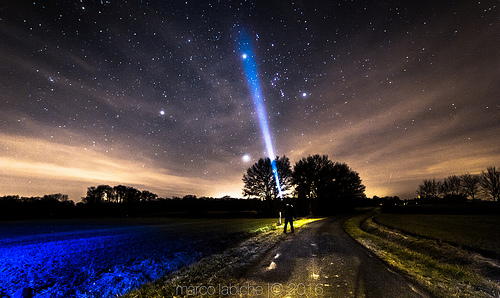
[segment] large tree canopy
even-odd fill
[[[331,185],[330,188],[331,192],[330,195],[333,195],[334,198],[343,199],[348,199],[365,198],[365,186],[363,185],[358,173],[354,171],[344,163],[335,163],[333,167],[333,179],[330,180]]]
[[[365,187],[362,183],[358,173],[349,168],[345,163],[341,163],[330,161],[327,155],[316,155],[303,158],[295,164],[292,176],[292,182],[299,198],[306,198],[310,200],[316,200],[318,204],[317,208],[324,209],[322,213],[328,213],[332,212],[331,208],[339,207],[340,205],[345,206],[353,199],[365,197]]]
[[[325,214],[330,214],[339,210],[344,210],[353,204],[354,199],[359,198],[364,198],[365,187],[362,183],[358,173],[354,171],[345,164],[331,161],[327,155],[316,155],[303,158],[296,163],[292,173],[288,157],[284,156],[275,160],[281,187],[283,192],[289,189],[292,184],[295,188],[295,192],[299,199],[309,199],[309,209],[315,212]],[[277,198],[279,193],[276,185],[275,178],[272,171],[272,161],[268,158],[261,158],[258,162],[251,166],[243,176],[244,187],[242,192],[246,196],[251,196],[269,200]]]
[[[298,195],[304,197],[311,199],[319,196],[323,196],[327,190],[329,185],[328,181],[332,179],[334,163],[325,155],[322,156],[318,155],[304,157],[296,163],[292,175],[292,182],[295,186],[295,189]]]
[[[270,200],[278,198],[279,193],[272,167],[272,161],[268,158],[261,158],[260,160],[246,170],[248,171],[243,176],[244,187],[243,190],[243,195],[251,197],[256,197],[268,200]],[[277,157],[274,161],[276,164],[281,190],[281,192],[285,192],[290,188],[291,170],[289,159],[285,156],[281,157]]]

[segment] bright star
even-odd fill
[[[247,57],[247,54],[243,54],[242,57],[244,59],[248,58]]]
[[[159,115],[165,115],[165,111],[163,110],[162,109],[159,113],[161,114]]]
[[[305,93],[304,91],[302,94],[303,97],[306,97],[307,95],[306,91]]]
[[[251,158],[248,154],[246,154],[242,156],[242,160],[245,162],[249,162]]]

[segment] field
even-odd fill
[[[487,253],[491,252],[500,257],[500,216],[492,215],[440,215],[408,214],[404,215],[398,214],[379,214],[374,219],[375,222],[401,231],[415,235],[419,235],[451,243],[471,249]]]
[[[397,214],[380,214],[375,208],[361,213],[345,221],[344,228],[352,237],[392,267],[401,271],[407,276],[437,297],[500,297],[500,265],[498,261],[499,221],[498,216],[487,215]]]
[[[179,268],[197,261],[205,256],[224,250],[249,233],[264,229],[275,223],[277,219],[202,219],[155,218],[151,219],[121,219],[25,221],[0,222],[0,297],[20,297],[23,289],[32,288],[35,297],[116,297]]]

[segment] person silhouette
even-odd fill
[[[293,205],[289,204],[285,204],[284,211],[285,222],[284,229],[284,231],[285,235],[287,231],[287,227],[288,223],[290,223],[291,233],[294,233],[293,220],[294,217],[296,217],[295,214]]]

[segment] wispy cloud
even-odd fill
[[[200,195],[211,192],[211,183],[196,178],[178,176],[163,168],[155,167],[153,161],[130,157],[130,152],[117,152],[106,154],[87,149],[80,146],[60,144],[39,139],[13,136],[2,134],[0,138],[1,153],[0,160],[0,176],[15,183],[29,180],[38,181],[34,189],[28,185],[10,185],[10,187],[21,190],[21,195],[40,195],[39,184],[51,185],[56,181],[69,183],[73,182],[79,185],[85,183],[89,186],[101,184],[109,184],[113,185],[122,184],[145,188],[154,191],[163,196],[170,195],[180,195],[194,193]],[[79,198],[76,194],[84,195],[86,189],[75,190],[71,193]]]

